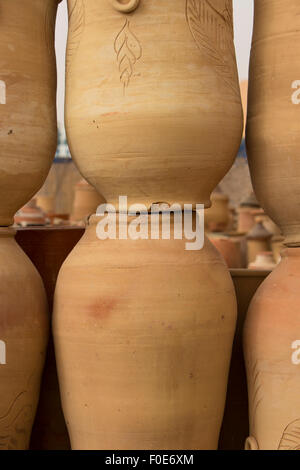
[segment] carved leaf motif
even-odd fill
[[[13,401],[5,415],[0,416],[0,450],[20,449],[19,440],[23,441],[23,436],[27,434],[32,424],[33,414],[32,406],[24,404],[26,398],[27,392],[23,391]]]
[[[66,56],[66,70],[68,74],[71,66],[71,59],[75,56],[77,52],[79,47],[82,34],[85,24],[85,11],[84,4],[83,0],[69,0],[68,6],[69,12],[69,25],[68,40]]]
[[[120,76],[120,80],[123,85],[124,89],[128,87],[131,78],[134,70],[134,66],[137,61],[141,58],[142,54],[142,49],[140,44],[138,40],[135,35],[131,32],[128,19],[126,19],[125,23],[122,29],[115,39],[114,46],[115,51],[117,55],[117,59],[119,67]]]
[[[233,28],[232,5],[231,0],[186,0],[186,15],[191,33],[199,49],[205,52],[212,62],[215,67],[217,72],[236,95],[240,98],[235,58],[235,53],[233,41]]]
[[[288,425],[284,432],[279,445],[278,450],[300,450],[300,420],[296,420]]]

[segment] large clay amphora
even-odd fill
[[[1,2],[0,23],[0,180],[0,226],[12,225],[15,212],[27,202],[38,190],[42,186],[54,157],[57,140],[56,119],[56,71],[54,47],[54,27],[58,0],[6,0]]]
[[[55,292],[53,328],[63,409],[73,449],[216,449],[224,408],[231,351],[236,319],[236,303],[233,285],[227,268],[217,251],[206,238],[203,250],[195,251],[185,250],[186,239],[98,239],[96,233],[99,217],[93,215],[83,237],[64,263],[60,272]],[[141,225],[142,232],[147,231],[150,215]],[[116,228],[124,230],[128,225],[120,223]]]
[[[250,306],[247,317],[244,334],[244,344],[248,381],[250,421],[250,437],[246,443],[246,449],[276,450],[300,450],[300,293],[299,289],[300,279],[300,248],[290,248],[283,251],[280,263],[259,288]]]
[[[148,206],[155,202],[203,203],[209,208],[211,192],[231,166],[239,148],[243,126],[242,111],[233,40],[232,7],[231,0],[119,0],[68,0],[69,12],[69,31],[67,52],[66,105],[66,127],[71,153],[82,174],[108,201],[118,207],[118,195],[128,195],[128,203],[142,203]]]
[[[3,227],[0,231],[0,386],[0,450],[27,449],[38,401],[41,376],[45,358],[48,335],[48,322],[47,301],[41,278],[29,259],[14,240],[14,230]]]
[[[289,246],[300,246],[300,161],[299,157],[300,135],[300,80],[300,63],[299,59],[300,47],[300,2],[296,0],[256,0],[254,30],[251,55],[247,128],[247,150],[255,193],[265,211],[281,229],[285,237],[285,244]]]

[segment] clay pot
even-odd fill
[[[289,246],[298,246],[300,242],[300,166],[299,155],[300,135],[299,106],[296,106],[299,87],[295,81],[299,78],[300,72],[299,54],[300,48],[300,3],[296,0],[255,0],[255,17],[250,69],[247,135],[247,150],[254,189],[260,203],[270,217],[280,228],[285,238],[285,244]]]
[[[53,327],[62,403],[73,449],[216,449],[223,414],[232,344],[236,319],[236,302],[232,281],[224,262],[207,238],[203,249],[198,251],[185,251],[186,240],[138,239],[99,240],[96,235],[96,227],[101,218],[93,215],[83,237],[64,263],[59,274],[55,294]],[[126,228],[126,224],[118,224],[117,230]],[[146,229],[150,217],[146,216]]]
[[[36,197],[36,202],[38,207],[42,209],[44,213],[50,216],[52,216],[55,212],[55,198],[54,196],[46,195],[40,195]]]
[[[70,220],[75,223],[81,221],[85,220],[85,218],[91,215],[96,213],[97,207],[101,204],[105,202],[103,197],[99,195],[95,188],[88,183],[84,178],[76,184],[75,188],[75,192],[72,212]]]
[[[256,255],[256,257],[255,261],[249,264],[249,269],[253,269],[272,270],[276,267],[276,263],[274,262],[273,253],[271,252],[261,252]]]
[[[43,211],[37,205],[36,199],[34,198],[25,206],[16,213],[14,220],[16,224],[24,227],[29,226],[37,226],[46,225],[47,219]]]
[[[284,250],[281,262],[261,285],[251,303],[246,320],[244,335],[244,346],[248,380],[250,419],[250,433],[251,439],[247,441],[246,448],[250,449],[273,450],[278,449],[295,450],[300,448],[299,420],[300,414],[300,376],[299,372],[300,362],[300,319],[299,315],[300,303],[299,285],[300,281],[300,248]]]
[[[284,247],[283,243],[284,241],[284,237],[280,236],[273,236],[271,240],[271,247],[274,259],[276,263],[280,263],[279,262],[281,259],[281,252]]]
[[[0,228],[0,254],[1,258],[0,273],[0,394],[0,450],[16,449],[20,450],[28,448],[30,436],[39,396],[40,382],[47,346],[48,328],[47,302],[41,278],[29,259],[14,240],[14,230]]]
[[[135,10],[129,14],[131,2],[100,0],[69,0],[69,31],[67,53],[66,103],[66,127],[71,154],[82,174],[108,201],[118,207],[119,195],[128,195],[128,204],[142,203],[149,207],[155,202],[203,204],[210,207],[210,194],[231,166],[237,154],[242,135],[243,119],[233,40],[232,5],[230,0],[213,0],[209,2],[198,0],[146,0],[134,5]]]
[[[230,239],[229,237],[223,236],[219,237],[209,236],[211,242],[217,249],[223,257],[228,267],[234,269],[242,268],[243,266],[242,260],[241,241],[236,239]]]
[[[227,228],[231,218],[229,207],[229,199],[227,195],[220,193],[213,193],[211,197],[212,206],[210,208],[205,210],[205,227],[208,231],[213,232],[224,232]]]
[[[238,225],[237,230],[242,233],[246,233],[250,231],[255,225],[255,219],[257,211],[252,209],[253,208],[245,207],[240,207],[237,209],[238,217]]]
[[[247,242],[248,264],[249,264],[255,261],[256,257],[259,253],[269,251],[270,247],[270,242],[272,235],[263,227],[262,221],[258,221],[251,231],[247,234]]]
[[[0,76],[1,96],[0,100],[1,120],[0,149],[0,226],[12,225],[15,212],[27,202],[41,187],[47,175],[55,153],[57,140],[56,117],[56,71],[54,47],[54,27],[58,0],[11,0],[1,3],[0,34],[0,55],[1,59]]]

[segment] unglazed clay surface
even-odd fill
[[[14,233],[5,229],[0,229],[0,255],[1,259],[0,272],[0,337],[1,343],[5,348],[5,359],[0,366],[0,450],[24,450],[28,448],[31,431],[39,396],[40,381],[46,353],[48,330],[47,301],[41,279],[33,265],[14,240]]]
[[[281,229],[285,237],[285,243],[290,246],[298,246],[300,242],[300,169],[299,149],[300,139],[299,101],[293,99],[297,89],[294,82],[300,79],[300,63],[298,59],[300,48],[300,2],[296,0],[256,0],[254,30],[251,55],[247,128],[247,147],[252,179],[257,197],[267,213]]]
[[[101,219],[94,216],[83,237],[66,260],[60,272],[55,293],[53,329],[63,408],[73,449],[216,449],[223,415],[232,345],[236,319],[236,303],[233,285],[225,263],[208,240],[201,251],[185,251],[185,240],[99,240],[96,236],[96,221]]]
[[[82,174],[94,185],[107,201],[118,206],[118,195],[128,195],[128,203],[142,203],[148,206],[156,202],[201,203],[210,206],[210,193],[231,166],[240,144],[243,122],[233,40],[232,5],[230,0],[142,0],[136,9],[129,14],[116,10],[109,0],[69,0],[69,32],[67,52],[66,111],[66,127],[71,153]]]
[[[300,320],[299,316],[300,300],[299,288],[300,276],[300,248],[290,248],[283,252],[281,262],[259,288],[250,305],[245,326],[244,337],[244,347],[248,381],[250,420],[250,434],[253,438],[246,444],[253,448],[255,440],[259,450],[273,450],[277,449],[294,450],[299,449],[300,443],[300,428],[299,424],[300,406]]]
[[[44,182],[55,154],[57,140],[56,131],[56,74],[54,44],[54,29],[57,6],[57,0],[11,0],[1,2],[0,27],[0,183],[0,226],[12,225],[14,213],[34,195]]]

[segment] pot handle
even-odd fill
[[[250,436],[246,439],[245,444],[245,450],[259,450],[259,448],[258,444],[256,440],[253,436]]]
[[[113,7],[114,8],[118,11],[124,13],[129,13],[133,11],[139,6],[140,2],[140,0],[115,0],[110,0],[111,3]]]

